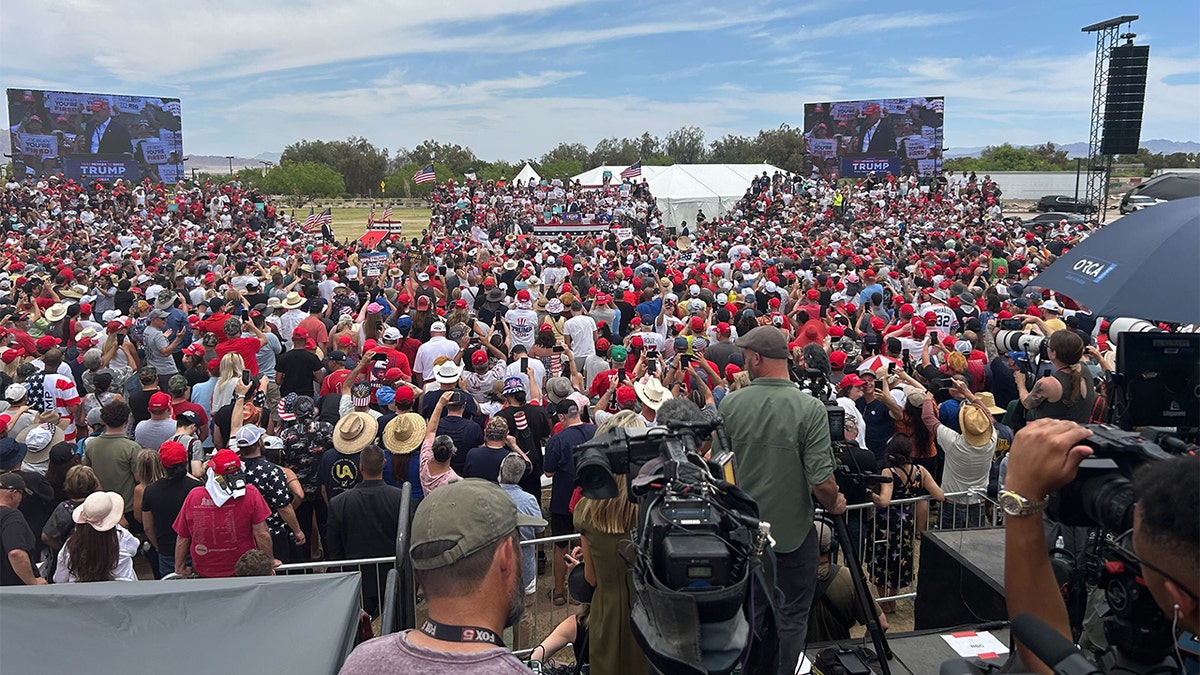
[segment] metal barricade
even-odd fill
[[[915,589],[904,590],[915,585],[917,557],[921,533],[927,529],[973,529],[1002,525],[1002,511],[985,493],[969,490],[945,494],[945,501],[936,502],[929,496],[892,500],[888,507],[877,507],[872,503],[856,504],[848,507],[846,512],[847,526],[852,538],[857,539],[859,555],[878,602],[916,598]],[[979,500],[969,505],[951,500]],[[818,508],[817,518],[825,512]]]
[[[933,502],[929,496],[895,500],[885,510],[869,503],[852,505],[846,509],[847,524],[853,538],[857,537],[868,581],[876,586],[877,602],[915,598],[916,566],[920,535],[917,523],[921,521],[926,529],[976,528],[1002,526],[1002,513],[998,505],[981,492],[967,491],[945,494],[947,499],[969,498],[978,500],[971,509],[952,501]],[[407,562],[408,520],[403,518],[397,536],[397,556],[290,564],[277,568],[278,573],[315,573],[364,570],[363,601],[373,597],[380,599],[382,612],[380,635],[413,627],[425,617],[426,609]],[[521,542],[521,547],[532,547],[545,561],[545,572],[538,575],[532,592],[525,595],[525,612],[507,640],[518,657],[526,656],[567,617],[580,611],[580,607],[572,602],[556,607],[552,601],[554,561],[579,543],[580,535],[574,534],[539,538]],[[567,542],[567,549],[556,548],[555,543]],[[371,577],[372,568],[384,571]],[[825,512],[817,509],[818,518]]]

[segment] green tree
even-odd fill
[[[554,148],[541,156],[537,161],[538,165],[551,164],[556,162],[565,161],[569,162],[576,161],[582,164],[590,161],[590,157],[589,152],[586,146],[580,143],[570,143],[562,142]]]
[[[480,180],[486,181],[490,180],[494,181],[498,181],[502,179],[511,181],[524,165],[524,162],[514,164],[504,161],[498,161],[489,163],[481,163],[475,172]]]
[[[388,166],[388,150],[377,148],[365,138],[352,136],[344,141],[312,141],[302,140],[286,147],[280,161],[297,163],[312,162],[326,165],[342,176],[347,191],[356,195],[378,195],[381,181],[386,173]]]
[[[763,157],[754,139],[742,136],[728,135],[711,143],[708,155],[709,161],[715,163],[757,163],[763,161]]]
[[[387,187],[386,194],[388,199],[411,198],[427,198],[430,194],[435,183],[431,182],[416,184],[413,177],[416,172],[428,165],[428,162],[412,162],[398,168],[396,172],[390,174],[384,179]],[[449,166],[438,161],[433,162],[436,178],[438,183],[454,178],[461,182],[463,175],[454,173]]]
[[[424,141],[407,153],[408,163],[413,163],[425,166],[432,162],[438,162],[457,175],[472,171],[481,162],[470,148],[450,143],[443,143],[432,139]]]
[[[541,162],[534,164],[534,167],[543,178],[550,179],[557,176],[559,177],[564,176],[570,177],[582,173],[586,168],[583,161],[570,159],[563,159],[545,163]]]
[[[292,206],[298,207],[315,198],[334,198],[346,192],[343,177],[327,165],[314,162],[281,162],[280,166],[273,167],[263,175],[258,176],[264,190],[271,194],[285,196],[285,200]]]
[[[760,131],[754,140],[755,145],[762,160],[787,171],[798,172],[802,171],[806,147],[802,129],[783,124],[775,129]]]
[[[695,126],[685,126],[668,134],[663,143],[665,153],[673,158],[676,163],[687,164],[701,163],[705,161],[706,149],[703,130]]]
[[[644,161],[664,155],[663,145],[659,138],[646,131],[637,139],[638,151],[638,157]]]
[[[588,168],[602,165],[619,166],[628,166],[644,158],[640,154],[640,146],[636,141],[627,138],[619,139],[615,137],[602,139],[597,144],[586,161]]]
[[[1048,141],[1044,144],[1036,146],[1032,149],[1040,159],[1059,170],[1066,169],[1069,161],[1065,150],[1058,149],[1054,143]]]

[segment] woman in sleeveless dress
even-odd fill
[[[874,513],[870,553],[867,557],[868,571],[880,596],[892,595],[900,589],[909,586],[913,580],[913,538],[920,536],[916,528],[916,503],[895,504],[891,502],[922,496],[927,493],[934,499],[941,501],[945,495],[927,468],[914,463],[912,458],[913,442],[909,435],[897,434],[890,438],[885,448],[887,465],[882,474],[892,477],[892,483],[881,485],[880,495],[883,505],[876,508]],[[879,603],[886,612],[894,611],[894,602]]]

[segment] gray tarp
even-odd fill
[[[6,673],[153,673],[212,675],[243,673],[336,673],[353,646],[359,613],[359,573],[334,573],[318,575],[71,584],[3,589],[0,595],[0,668]]]

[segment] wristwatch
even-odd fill
[[[1048,501],[1046,497],[1036,501],[1028,499],[1011,490],[1002,490],[999,494],[999,503],[1007,516],[1023,517],[1038,514],[1047,507]]]

